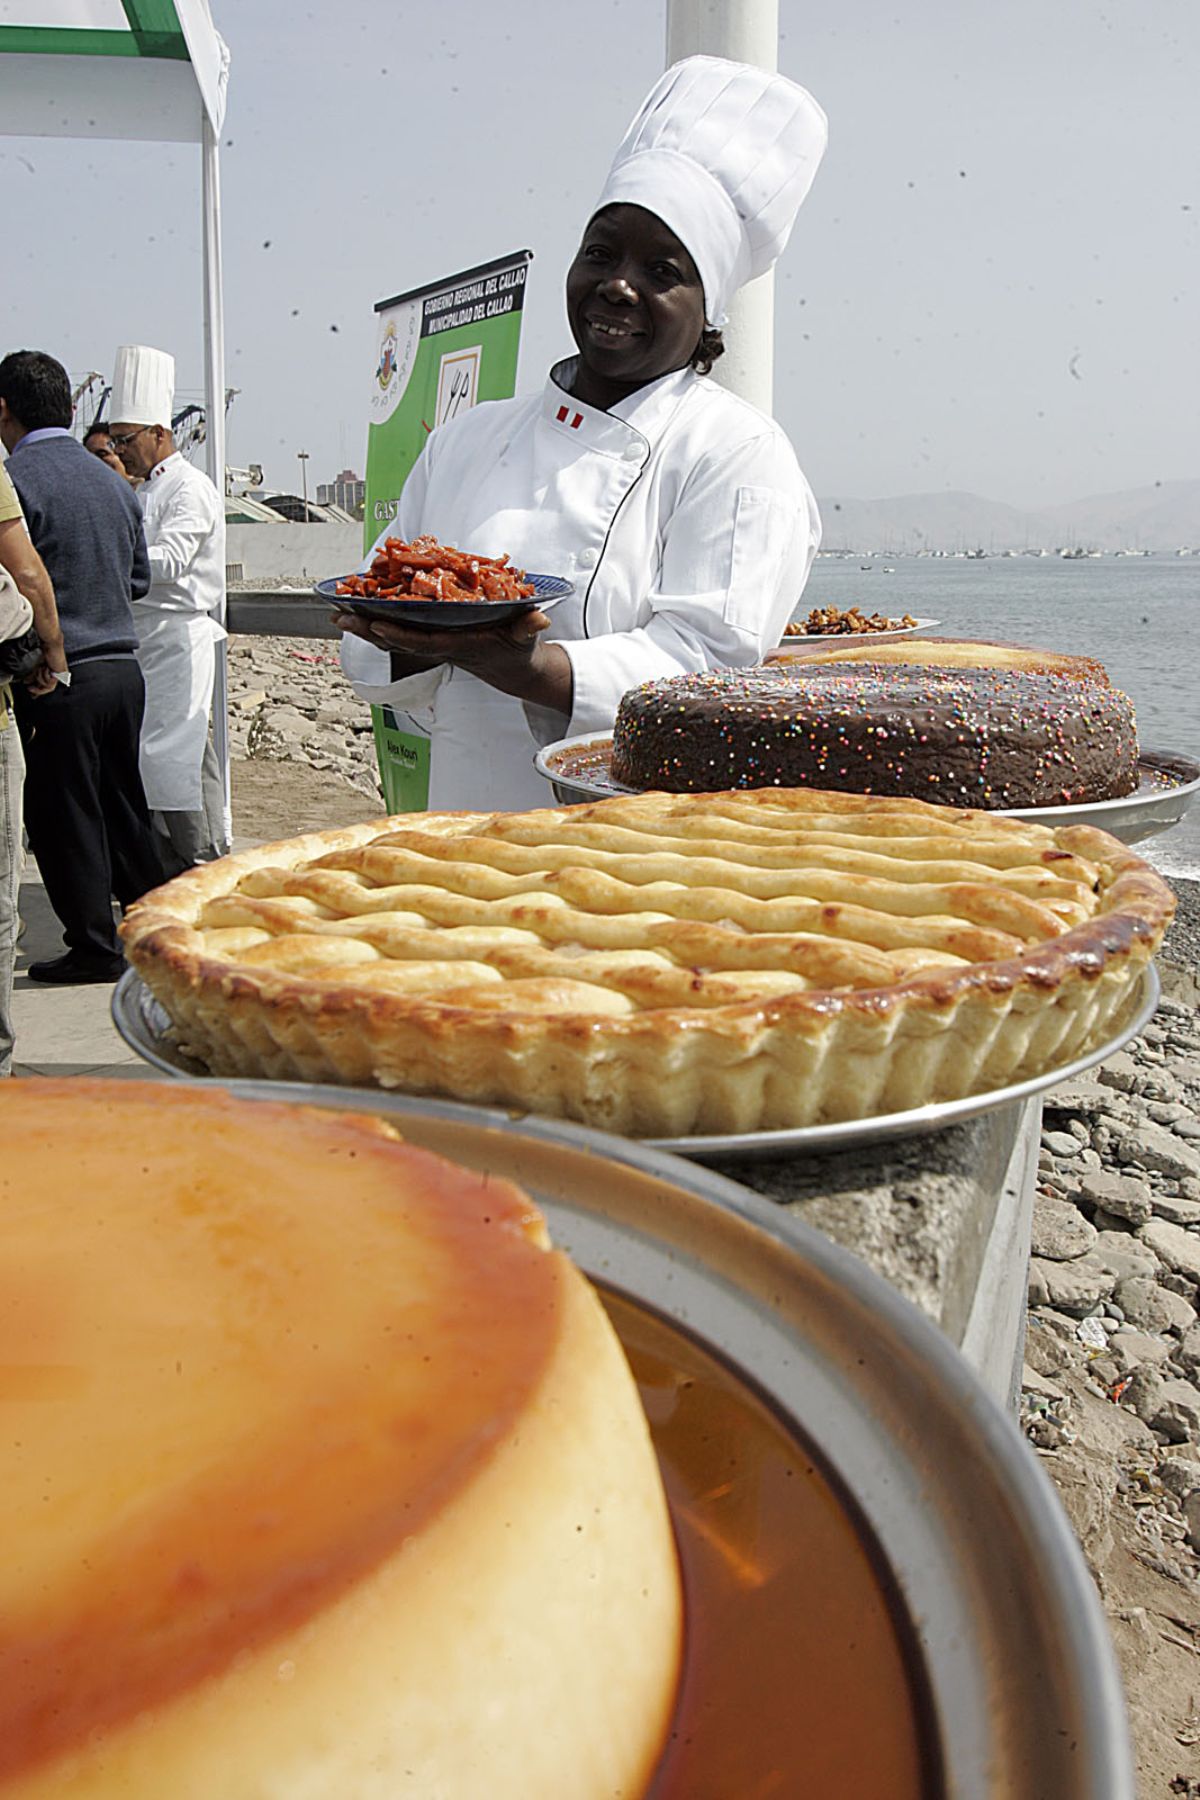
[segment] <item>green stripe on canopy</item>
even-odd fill
[[[185,61],[190,57],[173,0],[120,0],[128,22],[128,29],[22,25],[0,25],[0,53],[138,57]]]
[[[188,52],[173,0],[121,0],[132,33],[139,43],[139,54],[147,56],[187,59]]]

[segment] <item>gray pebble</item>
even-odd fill
[[[1185,1228],[1156,1217],[1140,1229],[1140,1238],[1167,1267],[1194,1283],[1200,1280],[1200,1236]]]
[[[1197,1304],[1197,1283],[1178,1271],[1169,1269],[1160,1273],[1158,1278],[1160,1286],[1174,1295],[1180,1297],[1195,1315],[1200,1312],[1200,1308]]]
[[[1153,1215],[1182,1227],[1200,1226],[1200,1202],[1175,1196],[1168,1192],[1153,1194]]]
[[[1126,1218],[1113,1214],[1098,1205],[1093,1212],[1093,1221],[1098,1231],[1118,1235],[1133,1236],[1133,1227]]]
[[[1042,1144],[1056,1157],[1070,1158],[1078,1155],[1081,1148],[1080,1141],[1068,1131],[1047,1131],[1042,1134]]]
[[[1172,1126],[1189,1117],[1189,1110],[1181,1101],[1167,1102],[1155,1101],[1147,1105],[1147,1112],[1151,1120],[1161,1125]]]
[[[1184,1456],[1173,1455],[1160,1460],[1157,1466],[1156,1473],[1164,1488],[1178,1500],[1183,1500],[1200,1487],[1200,1463]]]
[[[1154,1332],[1176,1329],[1185,1330],[1195,1319],[1193,1311],[1184,1299],[1161,1286],[1152,1278],[1145,1276],[1131,1276],[1118,1281],[1113,1296],[1124,1312],[1128,1323],[1139,1329]]]
[[[1131,1330],[1126,1327],[1114,1333],[1109,1342],[1110,1353],[1117,1357],[1123,1372],[1129,1372],[1143,1364],[1160,1365],[1166,1362],[1168,1357],[1169,1342],[1162,1338]]]
[[[1189,1494],[1183,1503],[1184,1516],[1187,1526],[1187,1542],[1193,1550],[1200,1552],[1200,1491]]]
[[[1098,1233],[1090,1252],[1119,1280],[1132,1276],[1144,1275],[1156,1280],[1158,1272],[1157,1258],[1138,1238],[1127,1232],[1105,1230]]]
[[[1097,1079],[1099,1083],[1124,1093],[1131,1093],[1135,1090],[1140,1077],[1140,1071],[1134,1057],[1127,1050],[1119,1052],[1103,1064],[1097,1071]]]
[[[1094,1258],[1084,1253],[1066,1262],[1037,1256],[1031,1257],[1029,1275],[1029,1304],[1033,1306],[1049,1305],[1080,1320],[1097,1305],[1113,1294],[1115,1278]]]
[[[1068,1261],[1084,1254],[1095,1241],[1097,1235],[1094,1228],[1075,1207],[1063,1201],[1039,1194],[1034,1201],[1031,1238],[1033,1255],[1057,1261]]]
[[[1155,1169],[1165,1174],[1181,1177],[1200,1175],[1200,1151],[1192,1148],[1169,1129],[1147,1121],[1135,1129],[1124,1134],[1117,1144],[1117,1154],[1122,1162]]]
[[[1152,1214],[1152,1206],[1147,1185],[1128,1176],[1104,1170],[1094,1174],[1089,1170],[1083,1173],[1080,1194],[1081,1199],[1094,1204],[1108,1215],[1135,1225],[1144,1224]]]
[[[1159,1398],[1159,1407],[1155,1417],[1148,1421],[1153,1429],[1160,1429],[1166,1432],[1171,1442],[1183,1442],[1200,1436],[1200,1390],[1191,1382],[1181,1379],[1170,1379],[1163,1382]]]

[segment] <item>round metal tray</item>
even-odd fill
[[[556,1121],[504,1118],[468,1106],[297,1084],[234,1082],[224,1084],[245,1097],[372,1112],[386,1117],[413,1143],[520,1183],[540,1204],[555,1238],[590,1276],[673,1322],[755,1384],[786,1423],[808,1440],[854,1500],[884,1555],[922,1660],[946,1780],[932,1791],[961,1800],[1041,1794],[1060,1800],[1132,1800],[1135,1787],[1120,1683],[1096,1591],[1058,1499],[1028,1446],[943,1335],[854,1256],[733,1182],[652,1150]]]
[[[1154,1014],[1161,993],[1157,970],[1150,964],[1133,995],[1119,1028],[1090,1052],[1039,1076],[964,1098],[870,1118],[788,1129],[638,1140],[647,1147],[701,1160],[710,1157],[754,1161],[835,1151],[908,1136],[930,1134],[994,1109],[1016,1103],[1070,1079],[1114,1054],[1142,1030]],[[178,1050],[170,1017],[134,970],[124,974],[113,993],[112,1018],[118,1033],[131,1049],[163,1074],[190,1079],[210,1079],[207,1067]],[[512,1117],[499,1109],[486,1114],[498,1122]],[[598,1133],[605,1144],[626,1141]],[[350,1090],[373,1098],[375,1090]]]
[[[1139,755],[1140,783],[1135,793],[1117,799],[1067,807],[997,810],[996,815],[1048,825],[1093,824],[1130,845],[1162,832],[1179,822],[1200,795],[1200,762],[1176,752],[1145,748]],[[612,733],[586,733],[552,743],[536,753],[534,766],[551,783],[556,799],[569,806],[638,792],[613,781],[610,774]]]
[[[891,628],[872,632],[785,635],[775,650],[768,653],[767,661],[793,661],[815,650],[904,641],[934,629],[941,623],[937,618],[917,618],[912,626],[897,625]]]
[[[1139,788],[1131,795],[1081,806],[1014,810],[1005,816],[1053,826],[1061,824],[1090,824],[1110,833],[1129,845],[1157,835],[1178,823],[1200,796],[1200,762],[1179,753],[1144,748],[1139,754]]]

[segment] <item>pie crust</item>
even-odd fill
[[[1083,1054],[1112,1033],[1175,908],[1167,883],[1122,844],[1090,826],[1048,827],[910,800],[766,788],[715,795],[638,794],[584,806],[519,813],[402,815],[256,848],[189,872],[132,907],[123,927],[129,959],[171,1016],[182,1048],[219,1074],[379,1086],[566,1117],[631,1136],[743,1132],[854,1119],[958,1098],[1041,1074]]]

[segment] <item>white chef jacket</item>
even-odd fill
[[[176,452],[154,467],[140,491],[151,571],[151,589],[133,605],[139,639],[137,655],[146,684],[146,704],[140,743],[140,766],[148,804],[154,810],[203,811],[201,768],[207,736],[215,671],[215,645],[226,635],[217,617],[225,592],[225,525],[223,504],[211,480]]]
[[[380,533],[409,539],[425,531],[452,545],[488,555],[510,554],[515,565],[575,582],[575,593],[550,611],[549,639],[562,643],[573,665],[574,688],[571,718],[523,703],[448,665],[391,683],[387,654],[349,634],[343,638],[342,665],[359,696],[406,713],[432,736],[430,805],[434,808],[516,809],[553,803],[551,789],[532,767],[536,747],[555,738],[612,727],[622,694],[647,680],[706,668],[751,665],[778,642],[807,579],[821,530],[816,505],[787,438],[773,420],[689,368],[661,377],[605,412],[570,397],[575,359],[556,365],[540,398],[484,404],[432,433],[403,490],[397,520]]]

